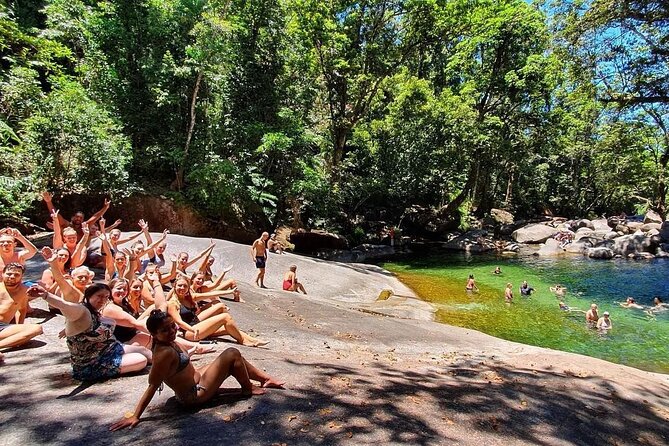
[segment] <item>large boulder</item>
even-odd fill
[[[577,230],[581,228],[588,228],[594,230],[595,228],[593,224],[590,220],[586,219],[581,219],[573,222],[569,222],[573,228],[573,230]]]
[[[560,247],[560,242],[550,237],[541,247],[534,255],[541,256],[554,256],[563,255],[565,251],[564,249]]]
[[[642,222],[632,221],[628,221],[626,225],[631,233],[635,232],[638,230],[640,230],[643,225],[643,223]]]
[[[666,222],[663,222],[660,229],[660,233],[659,235],[662,241],[666,243],[669,243],[669,221],[664,221]]]
[[[654,252],[659,244],[659,237],[649,237],[644,234],[633,234],[619,237],[611,241],[606,241],[610,243],[612,242],[611,249],[615,254],[619,254],[626,257],[630,254],[634,254],[642,252]]]
[[[655,223],[646,223],[641,226],[640,230],[643,232],[648,232],[654,229],[656,230],[660,230],[662,226],[662,224],[661,223],[657,223],[653,222]]]
[[[554,228],[541,224],[533,224],[518,229],[512,233],[513,240],[519,243],[535,244],[544,242],[553,236],[558,231]]]
[[[644,217],[643,222],[644,224],[649,223],[660,223],[660,225],[663,221],[662,217],[656,212],[652,210],[649,210]]]
[[[486,252],[495,249],[495,245],[491,238],[488,236],[488,232],[484,230],[471,230],[443,244],[445,249],[469,252]]]
[[[498,224],[503,225],[514,225],[514,216],[510,212],[500,209],[491,209],[490,213],[490,217]]]
[[[596,247],[587,249],[586,253],[588,257],[598,259],[609,259],[613,258],[614,254],[612,250],[608,248],[604,247]]]
[[[347,239],[339,235],[320,230],[315,230],[311,231],[295,231],[290,234],[290,242],[295,245],[295,252],[306,253],[315,253],[322,250],[335,249],[348,249],[348,244]]]
[[[597,231],[604,231],[604,233],[610,231],[610,227],[606,218],[601,218],[600,219],[596,219],[591,221],[594,230]]]
[[[567,253],[578,254],[584,254],[587,250],[595,245],[596,243],[586,238],[573,242],[569,244],[564,248]]]

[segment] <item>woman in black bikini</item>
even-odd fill
[[[185,277],[180,277],[176,280],[173,290],[167,295],[167,312],[180,328],[185,338],[191,341],[197,341],[212,336],[220,336],[229,335],[242,345],[255,346],[261,346],[269,343],[252,337],[240,330],[230,314],[226,306],[219,302],[201,311],[197,304],[198,300],[210,298],[220,295],[221,291],[214,291],[207,293],[194,293],[191,289],[191,282]]]
[[[174,390],[177,399],[186,406],[202,405],[221,391],[220,386],[227,377],[232,376],[238,381],[241,387],[240,392],[242,396],[248,397],[265,393],[264,388],[281,388],[284,382],[274,379],[245,360],[237,349],[229,348],[220,354],[213,363],[196,369],[190,361],[188,354],[175,344],[177,329],[175,322],[168,314],[160,310],[153,310],[147,321],[147,327],[153,337],[153,366],[149,375],[149,385],[137,405],[133,414],[129,414],[111,426],[110,430],[114,431],[137,425],[142,414],[154,396],[164,383]],[[255,386],[250,380],[260,382],[260,387]]]

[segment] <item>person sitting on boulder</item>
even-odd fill
[[[88,228],[104,215],[111,205],[111,201],[105,198],[103,207],[96,213],[85,221],[84,213],[80,211],[76,212],[69,222],[61,215],[56,213],[60,227],[63,228],[70,227],[75,230],[78,242],[84,235],[84,227]],[[45,191],[42,195],[50,214],[53,214],[55,210],[52,202],[52,198],[51,194]],[[47,227],[55,230],[53,223],[47,221]]]
[[[265,393],[265,388],[283,388],[284,382],[270,376],[247,361],[236,348],[229,348],[222,352],[212,363],[196,369],[191,362],[188,353],[175,343],[177,331],[176,321],[161,309],[153,310],[145,323],[154,340],[152,348],[154,362],[148,377],[149,384],[132,414],[129,413],[109,428],[113,431],[136,426],[140,421],[140,417],[156,393],[164,383],[174,390],[177,400],[185,406],[201,406],[220,393],[222,384],[229,376],[233,376],[241,386],[240,394],[243,398]],[[255,386],[252,381],[258,382],[260,387]]]
[[[25,265],[26,261],[34,256],[37,252],[37,248],[15,228],[6,228],[1,230],[0,231],[0,270],[10,263],[17,263],[21,265]],[[24,248],[16,252],[17,241],[21,243]],[[0,279],[3,277],[0,273]]]
[[[283,290],[287,291],[302,292],[306,295],[307,293],[303,285],[299,282],[297,278],[296,273],[297,265],[291,265],[288,272],[285,273],[283,279]]]
[[[276,239],[276,234],[272,233],[267,243],[268,250],[272,253],[283,254],[284,248],[282,244],[277,240]]]
[[[42,327],[37,324],[24,324],[25,318],[28,308],[28,302],[29,298],[27,293],[28,287],[22,283],[24,269],[23,265],[16,263],[9,263],[4,266],[3,270],[2,281],[0,281],[0,349],[16,347],[25,343],[42,333]],[[4,358],[2,353],[0,353],[0,363],[2,363]]]

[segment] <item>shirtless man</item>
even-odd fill
[[[7,265],[11,263],[17,263],[24,266],[26,261],[31,258],[37,253],[37,248],[16,229],[12,228],[7,228],[0,230],[0,271]],[[17,239],[25,247],[19,251],[16,251],[16,243]],[[2,278],[2,274],[0,273],[0,281]]]
[[[267,257],[267,250],[266,243],[269,238],[269,233],[263,232],[260,238],[254,241],[251,248],[251,255],[252,259],[255,263],[258,273],[255,282],[260,288],[267,288],[264,284],[265,269]]]
[[[586,313],[586,322],[588,325],[595,326],[597,323],[599,319],[598,310],[597,312],[598,307],[597,304],[592,303],[590,308]]]
[[[305,289],[301,283],[297,279],[296,273],[297,265],[291,265],[288,272],[285,273],[283,279],[283,284],[282,288],[286,291],[292,291],[296,292],[301,291],[306,295],[307,293]]]
[[[111,204],[111,200],[105,199],[103,207],[87,220],[85,220],[84,213],[80,211],[76,212],[69,222],[61,215],[57,213],[57,215],[61,228],[69,227],[73,228],[77,234],[77,242],[84,236],[83,226],[85,225],[90,228],[90,226],[97,222],[97,220],[101,218],[109,208]],[[50,213],[53,214],[55,209],[52,202],[52,198],[51,194],[45,191],[42,195]],[[48,222],[46,226],[52,228],[52,223]]]
[[[34,324],[24,324],[24,322],[28,307],[28,296],[26,292],[28,288],[22,282],[24,267],[18,263],[9,263],[3,267],[3,279],[0,283],[0,349],[15,347],[21,345],[42,333],[42,329],[40,325]],[[0,363],[4,359],[2,353],[0,353]]]

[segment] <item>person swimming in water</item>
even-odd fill
[[[492,273],[496,275],[501,275],[502,273],[502,272],[499,266],[496,266]]]
[[[563,296],[566,294],[567,288],[561,285],[558,284],[550,288],[550,291],[556,294],[556,296]]]
[[[626,302],[622,302],[618,304],[624,308],[628,308],[641,309],[645,308],[641,305],[637,304],[634,298],[632,297],[626,297]]]
[[[477,291],[479,290],[476,284],[475,285],[474,275],[472,274],[470,274],[466,285],[466,291]]]

